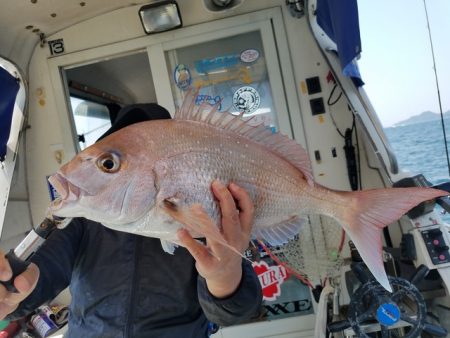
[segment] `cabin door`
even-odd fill
[[[228,111],[234,114],[243,113],[245,117],[253,117],[253,121],[263,123],[274,132],[278,131],[295,138],[302,144],[302,123],[295,119],[300,115],[288,48],[283,30],[283,24],[278,12],[272,12],[268,15],[255,16],[258,20],[249,21],[233,18],[197,26],[174,32],[174,39],[148,47],[149,59],[158,103],[172,112],[181,107],[184,98],[189,90],[198,90],[194,104],[199,105],[205,102],[218,105],[221,112]],[[276,327],[282,331],[291,324],[281,321],[277,325],[271,320],[295,318],[295,325],[306,331],[310,330],[314,311],[309,289],[296,278],[288,275],[283,267],[279,266],[265,252],[260,252],[258,258],[260,260],[256,267],[264,292],[264,314],[261,322],[249,332],[240,332],[240,336],[253,337],[261,337],[265,331],[261,326],[270,321],[272,329]],[[234,337],[235,332],[221,331],[223,337]],[[256,259],[249,253],[252,260]]]

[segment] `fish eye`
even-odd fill
[[[103,154],[97,161],[97,166],[104,172],[109,173],[113,173],[117,172],[120,168],[120,163],[119,159],[117,155],[110,153],[106,153],[108,154]]]

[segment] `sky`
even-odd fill
[[[424,4],[424,0],[358,0],[358,5],[362,50],[361,57],[358,62],[364,83],[364,87],[384,127],[388,127],[411,116],[427,111],[440,112],[433,62]],[[450,0],[425,0],[431,32],[443,112],[450,110]]]

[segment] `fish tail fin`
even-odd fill
[[[166,208],[166,211],[176,220],[187,228],[192,233],[199,234],[217,242],[233,251],[244,259],[248,260],[241,252],[229,244],[223,236],[219,229],[208,215],[200,204],[195,204],[189,207]]]
[[[402,188],[378,189],[350,192],[339,192],[338,194],[350,199],[350,203],[345,207],[341,208],[340,213],[337,217],[352,240],[363,260],[377,281],[388,291],[392,291],[384,267],[382,257],[382,229],[386,226],[397,220],[409,210],[418,204],[424,201],[433,199],[437,197],[446,195],[449,193],[437,189],[414,187],[412,188]]]

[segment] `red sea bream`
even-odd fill
[[[299,233],[304,217],[311,214],[323,214],[336,219],[349,235],[373,275],[386,289],[391,290],[382,262],[382,229],[419,203],[448,193],[430,188],[392,188],[350,192],[333,191],[314,183],[308,155],[302,147],[292,140],[261,125],[255,126],[238,116],[217,112],[215,108],[206,105],[196,106],[191,92],[173,119],[142,122],[124,128],[110,135],[81,152],[49,179],[62,197],[49,207],[53,214],[62,217],[86,217],[113,229],[162,239],[163,247],[168,249],[177,241],[176,230],[185,226],[193,236],[221,236],[217,226],[211,228],[196,209],[200,204],[215,224],[219,225],[220,211],[211,191],[211,182],[217,178],[224,183],[235,182],[249,192],[255,207],[255,214],[252,236],[274,245],[284,243]]]

